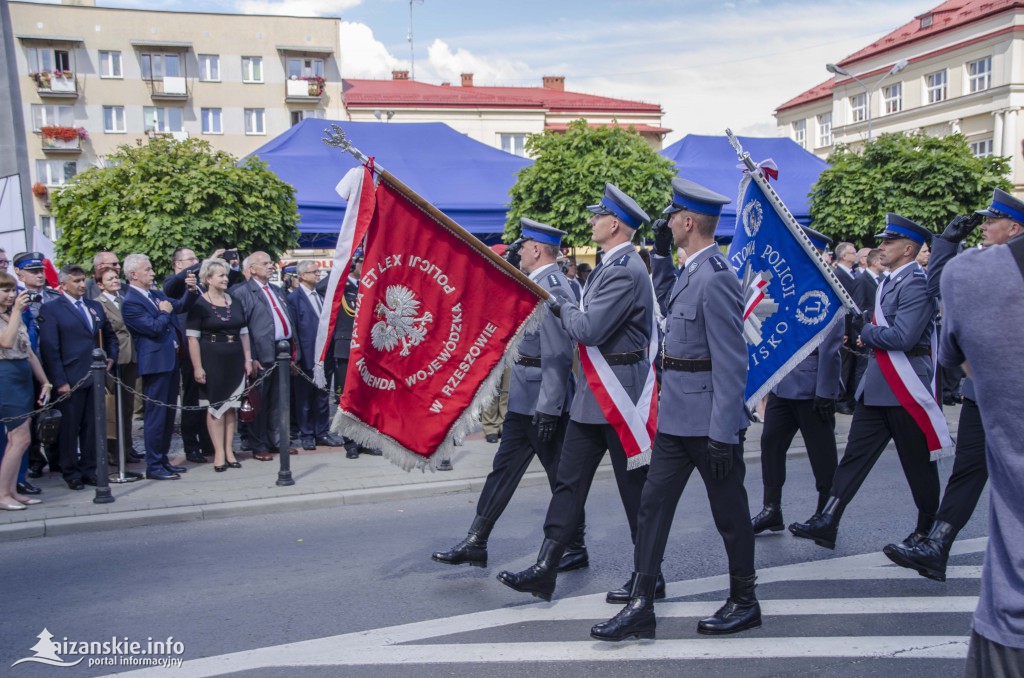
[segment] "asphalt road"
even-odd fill
[[[140,668],[136,665],[87,667],[90,655],[74,668],[15,662],[30,656],[44,627],[59,641],[146,640],[179,642],[184,667],[153,670],[152,675],[471,676],[676,676],[684,673],[711,676],[962,676],[964,647],[978,586],[987,520],[987,494],[959,540],[965,552],[952,559],[958,574],[943,585],[888,565],[879,548],[910,533],[917,515],[896,456],[890,450],[883,457],[845,515],[835,552],[781,533],[757,538],[758,594],[765,608],[764,628],[728,638],[705,638],[695,634],[695,620],[713,612],[725,598],[725,556],[710,516],[702,483],[695,476],[681,501],[665,561],[670,603],[660,604],[657,642],[605,644],[589,640],[589,627],[619,609],[603,603],[603,593],[627,579],[633,566],[627,526],[612,478],[597,483],[587,505],[591,568],[560,576],[555,603],[545,604],[501,586],[493,577],[502,569],[520,570],[535,560],[549,493],[542,485],[518,493],[491,538],[489,568],[451,567],[431,562],[429,554],[459,541],[472,519],[477,495],[465,493],[376,504],[39,539],[5,545],[0,555],[5,614],[0,617],[0,666],[11,676],[98,675]],[[788,522],[806,519],[814,508],[813,484],[806,458],[791,459],[783,509]],[[751,466],[746,480],[754,513],[760,508],[760,468]],[[58,658],[68,664],[79,657],[73,651]]]

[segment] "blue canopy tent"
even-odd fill
[[[676,163],[678,174],[731,198],[733,202],[724,207],[716,234],[721,241],[731,239],[736,225],[736,202],[742,171],[737,168],[739,161],[735,151],[725,136],[708,136],[690,134],[659,152]],[[756,163],[771,158],[779,167],[779,180],[772,180],[771,184],[799,223],[809,226],[810,219],[808,194],[822,171],[828,167],[827,163],[787,138],[738,137],[743,148]]]
[[[306,119],[252,153],[266,162],[277,176],[295,187],[300,217],[300,247],[333,247],[345,213],[346,203],[334,190],[344,174],[358,163],[351,155],[323,144],[324,129],[333,124],[339,125],[353,145],[470,232],[485,240],[495,240],[504,231],[510,191],[518,171],[532,162],[478,142],[441,123],[397,123],[341,122],[319,119]]]

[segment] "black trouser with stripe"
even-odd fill
[[[786,455],[797,432],[802,434],[819,495],[827,496],[831,487],[837,465],[838,455],[835,437],[835,415],[824,421],[813,408],[813,400],[799,400],[783,398],[771,393],[768,398],[765,410],[765,422],[761,437],[761,460],[764,490],[764,504],[781,504],[782,489],[786,479]]]

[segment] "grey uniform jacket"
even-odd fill
[[[559,321],[553,314],[548,314],[539,330],[525,335],[520,346],[520,355],[541,358],[541,367],[517,364],[512,368],[508,400],[508,411],[529,416],[537,412],[559,416],[569,407],[574,387],[572,368],[574,345]],[[575,304],[576,300],[568,280],[561,272],[556,264],[551,264],[536,272],[536,282],[551,294],[567,304]]]
[[[915,262],[894,277],[888,278],[879,288],[882,310],[890,327],[885,328],[872,324],[865,325],[861,332],[861,339],[868,348],[892,351],[905,351],[929,347],[937,309],[935,300],[928,292],[925,272]],[[899,402],[882,373],[876,358],[872,354],[864,375],[858,386],[856,398],[871,406],[900,406]],[[932,358],[927,354],[908,358],[915,373],[930,390],[933,376]]]
[[[934,297],[940,300],[940,284],[942,273],[946,265],[958,252],[960,248],[959,244],[951,242],[940,237],[932,238],[931,251],[927,273],[928,292]],[[962,393],[964,397],[976,402],[976,396],[973,381],[970,377],[965,377],[962,384]]]
[[[664,350],[666,356],[688,360],[711,359],[711,372],[688,372],[663,369],[658,431],[688,438],[707,436],[722,443],[737,444],[739,433],[749,423],[744,411],[744,402],[748,357],[747,346],[742,334],[742,297],[739,279],[715,246],[697,253],[675,279],[671,257],[652,257],[652,268],[659,299],[665,299],[662,309],[666,319]]]
[[[827,399],[836,399],[838,395],[841,365],[842,360],[840,350],[843,342],[845,323],[840,322],[835,324],[824,340],[812,354],[808,356],[783,378],[771,391],[778,397],[795,400],[811,400],[816,396]]]
[[[598,348],[603,355],[648,350],[653,323],[654,303],[650,280],[646,266],[631,245],[625,249],[614,253],[614,259],[609,257],[590,274],[583,295],[582,310],[571,304],[563,305],[560,322],[571,338],[581,344]],[[599,407],[585,377],[580,377],[570,410],[570,420],[586,424],[606,424],[606,419]],[[650,369],[650,363],[646,356],[638,362],[630,365],[612,365],[611,370],[634,403],[638,400]]]

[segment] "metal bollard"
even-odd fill
[[[290,342],[284,340],[277,342],[277,347],[278,398],[281,420],[279,424],[279,453],[280,467],[276,486],[290,486],[295,484],[290,468],[290,457],[289,453],[290,443],[290,372],[292,352]]]
[[[96,450],[96,488],[93,502],[99,504],[111,503],[115,501],[109,486],[106,437],[105,391],[106,379],[106,355],[102,349],[97,348],[92,351],[92,384],[94,404],[94,439]]]

